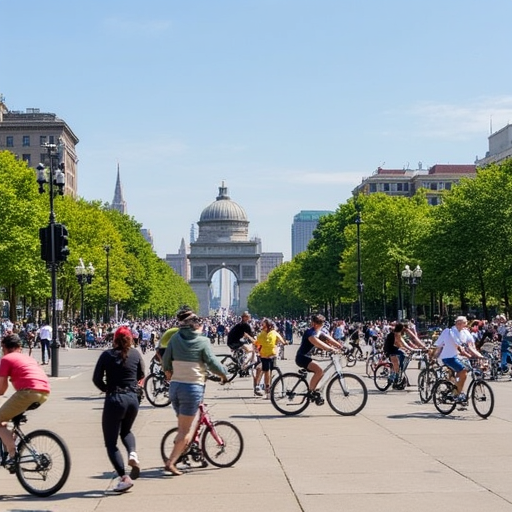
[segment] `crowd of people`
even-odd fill
[[[257,355],[261,362],[254,380],[254,394],[269,397],[270,376],[279,348],[300,339],[295,359],[296,365],[312,374],[309,383],[310,398],[318,404],[323,400],[317,388],[324,370],[311,356],[312,350],[339,351],[348,346],[370,345],[381,339],[386,354],[393,364],[393,376],[398,374],[406,353],[416,348],[425,348],[414,322],[353,322],[337,319],[328,322],[322,315],[314,314],[308,323],[292,319],[269,319],[253,320],[248,312],[225,318],[201,318],[188,307],[183,307],[172,320],[154,320],[126,322],[121,325],[91,323],[73,328],[73,334],[83,338],[83,343],[73,346],[102,349],[92,376],[93,384],[105,395],[102,418],[102,430],[108,457],[119,478],[113,491],[124,492],[133,486],[140,473],[140,464],[132,428],[139,410],[139,386],[145,375],[143,355],[149,349],[157,352],[169,382],[169,396],[178,421],[177,436],[164,468],[164,475],[181,476],[177,461],[190,441],[195,428],[208,374],[213,373],[224,383],[227,379],[227,372],[213,352],[214,343],[225,343],[233,351],[245,350],[248,360]],[[16,392],[0,407],[0,436],[9,453],[8,468],[15,464],[16,452],[6,423],[33,403],[44,404],[50,395],[50,381],[41,366],[47,364],[51,355],[52,327],[45,322],[39,327],[14,325],[7,321],[2,323],[1,344],[4,356],[0,359],[0,395],[6,393],[10,381]],[[457,402],[466,401],[463,391],[467,371],[461,357],[483,357],[479,350],[487,342],[500,343],[502,371],[507,371],[511,363],[512,321],[499,314],[492,322],[474,320],[470,322],[463,315],[456,318],[453,326],[430,334],[436,348],[434,357],[439,357],[457,376]],[[126,450],[130,475],[126,474],[124,459],[118,445],[119,439]],[[37,343],[42,358],[39,363],[33,351]],[[68,346],[64,337],[58,336],[59,343],[64,347]],[[264,392],[258,385],[263,376]]]

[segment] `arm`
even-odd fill
[[[104,380],[105,369],[102,354],[98,360],[96,366],[94,370],[93,377],[92,379],[95,386],[103,392],[106,392],[107,390],[106,382]]]
[[[333,347],[339,349],[337,348],[341,348],[341,344],[337,342],[332,338],[324,333],[319,333],[319,337],[313,336],[309,336],[309,340],[315,347],[319,348],[324,351],[331,351]]]
[[[1,376],[0,379],[0,395],[4,395],[8,388],[8,377],[4,376]]]
[[[424,343],[422,342],[414,331],[408,328],[404,330],[408,335],[413,346],[417,347],[418,348],[425,349],[426,347]]]

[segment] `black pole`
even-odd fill
[[[78,280],[79,278],[79,282],[81,289],[81,322],[83,325],[84,321],[84,283],[84,277],[83,275],[79,275]]]
[[[106,274],[107,296],[105,318],[104,323],[108,323],[110,319],[110,293],[109,270],[109,253],[111,248],[110,245],[106,245],[105,244],[104,249],[106,252]]]
[[[361,254],[360,231],[360,226],[363,221],[359,210],[357,210],[357,214],[355,222],[357,229],[357,263],[358,267],[357,274],[357,280],[358,302],[358,319],[361,323],[363,320],[363,285],[361,273]]]
[[[51,377],[58,377],[59,369],[59,345],[57,341],[57,332],[58,328],[57,321],[57,263],[55,251],[55,224],[54,201],[54,171],[55,169],[54,162],[57,155],[51,150],[56,150],[55,144],[47,144],[47,148],[50,167],[50,188],[49,192],[50,198],[50,214],[49,219],[51,243],[51,260],[50,264],[51,278],[51,312],[52,318],[51,363]]]

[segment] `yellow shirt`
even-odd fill
[[[278,340],[278,333],[274,330],[267,332],[263,330],[258,334],[255,344],[260,350],[260,356],[264,358],[269,358],[275,356],[277,352],[276,348]]]

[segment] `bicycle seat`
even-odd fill
[[[306,369],[302,368],[301,367],[298,371],[299,375],[303,376],[304,378],[308,373]]]

